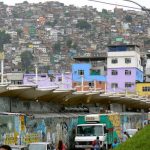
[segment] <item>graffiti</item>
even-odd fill
[[[120,131],[121,126],[120,115],[118,114],[112,114],[114,115],[109,115],[109,118],[113,125],[115,130],[116,131],[118,136],[119,136],[120,139],[121,137],[121,129]]]
[[[76,125],[77,127],[78,119],[76,118],[70,118],[70,121],[68,129],[68,139],[69,137],[68,141],[69,145],[67,145],[71,148],[69,149],[74,149],[75,145],[74,140],[75,142],[75,133],[76,135],[75,131]]]

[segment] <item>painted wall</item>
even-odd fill
[[[104,75],[90,75],[90,70],[92,67],[92,65],[91,64],[87,64],[83,63],[85,64],[73,64],[72,67],[72,72],[73,82],[76,81],[77,82],[81,82],[82,80],[81,75],[78,74],[78,70],[84,70],[84,74],[83,79],[85,81],[95,81],[93,80],[100,81],[104,81],[105,83],[106,79],[106,75],[105,77],[103,71],[102,73],[100,73]]]
[[[71,89],[72,87],[72,77],[71,73],[61,74],[49,74],[49,75],[45,73],[41,74],[38,74],[38,80],[37,82],[38,88],[58,88],[58,87],[62,89]],[[34,74],[25,74],[23,80],[23,84],[26,85],[36,85],[36,75]]]
[[[123,67],[121,68],[128,67],[126,68],[133,67],[137,68],[142,71],[143,71],[143,66],[142,68],[141,63],[140,54],[134,51],[124,51],[120,52],[108,52],[107,67],[108,68],[118,68]],[[114,64],[111,63],[113,62],[111,62],[113,58],[117,58],[118,59],[118,63]],[[131,58],[131,63],[125,63],[125,58]]]
[[[143,82],[143,78],[144,80],[143,76],[143,72],[138,69],[136,69],[136,81],[139,82]]]
[[[92,90],[96,91],[105,90],[105,86],[106,76],[103,74],[105,74],[104,70],[104,66],[98,67],[97,67],[100,71],[100,75],[95,75],[92,71],[92,75],[91,72],[92,66],[91,64],[87,64],[83,63],[84,64],[73,64],[72,67],[72,72],[73,84],[73,88],[77,90],[78,91],[88,91]],[[82,77],[79,73],[79,70],[83,70],[84,71],[84,75]]]
[[[137,69],[135,68],[117,68],[115,69],[108,69],[107,72],[108,70],[107,75],[107,91],[110,92],[125,92],[126,88],[125,87],[125,82],[132,82],[133,84],[134,85],[130,88],[128,88],[128,91],[135,92],[135,87],[136,77],[136,73]],[[114,83],[118,83],[118,88],[116,89],[115,90],[111,88],[111,84]],[[112,70],[116,70],[118,71],[118,75],[114,75],[110,74],[112,73]],[[131,70],[131,75],[125,75],[125,70]]]
[[[17,114],[13,113],[15,114],[0,115],[0,140],[2,144],[9,144],[26,145],[33,142],[40,142],[45,141],[49,142],[54,146],[58,145],[57,144],[60,139],[70,147],[70,149],[73,149],[74,144],[75,132],[75,128],[77,124],[77,116],[72,114],[73,115],[68,114],[68,115],[49,114],[49,116],[45,116],[37,118],[36,116],[26,116]]]
[[[150,98],[150,83],[136,83],[136,89],[137,93],[141,96],[149,96]],[[147,90],[144,90],[145,87]],[[149,89],[149,90],[148,91],[148,89]]]
[[[83,91],[81,90],[86,91],[93,91],[91,90],[96,91],[105,90],[106,83],[104,82],[97,81],[93,82],[94,84],[94,86],[89,86],[89,83],[91,82],[83,82],[83,86],[81,83],[82,82],[73,82],[73,89],[76,89],[78,91]]]

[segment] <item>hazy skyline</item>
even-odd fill
[[[87,5],[89,6],[93,6],[93,7],[98,9],[99,10],[104,9],[102,8],[107,9],[112,9],[110,10],[114,9],[117,6],[117,7],[126,9],[128,8],[118,6],[116,5],[116,6],[114,4],[114,6],[106,4],[99,3],[95,2],[93,2],[86,0],[26,0],[27,1],[30,3],[46,2],[47,1],[57,1],[65,4],[66,5],[70,5],[72,4],[79,7]],[[120,5],[124,5],[132,7],[141,8],[135,4],[134,4],[130,2],[126,2],[123,0],[97,0],[98,1],[110,3],[116,4]],[[8,5],[15,5],[15,3],[20,3],[24,1],[26,1],[24,0],[0,0],[1,1]],[[139,3],[141,5],[147,7],[145,8],[150,8],[150,5],[149,0],[132,0],[135,2]]]

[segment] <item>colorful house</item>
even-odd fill
[[[46,89],[52,89],[50,88],[59,89],[72,89],[72,77],[71,73],[66,73],[62,74],[58,73],[54,73],[48,72],[48,74],[46,73],[37,74],[37,77],[36,74],[24,74],[23,83],[25,85],[31,85],[29,86],[35,85],[33,86],[37,85],[39,87],[37,88]]]
[[[105,90],[106,74],[106,58],[102,57],[77,57],[79,58],[75,58],[76,62],[76,63],[72,65],[72,72],[73,88],[77,90],[78,91],[98,91]]]
[[[110,92],[124,92],[128,91],[131,92],[135,92],[136,86],[136,82],[143,82],[143,68],[141,64],[140,50],[138,46],[136,45],[119,45],[115,46],[109,46],[108,49],[107,68],[107,91]]]
[[[150,98],[150,82],[147,82],[143,83],[137,83],[136,86],[136,92],[137,92],[139,96],[143,96],[148,97]]]

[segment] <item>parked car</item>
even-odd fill
[[[139,130],[135,129],[127,129],[126,131],[129,135],[131,137]]]
[[[28,150],[52,150],[51,147],[50,143],[46,142],[36,142],[34,143],[30,143],[28,148],[30,149]]]
[[[9,146],[13,149],[11,150],[28,150],[28,147],[23,145],[11,145]]]

